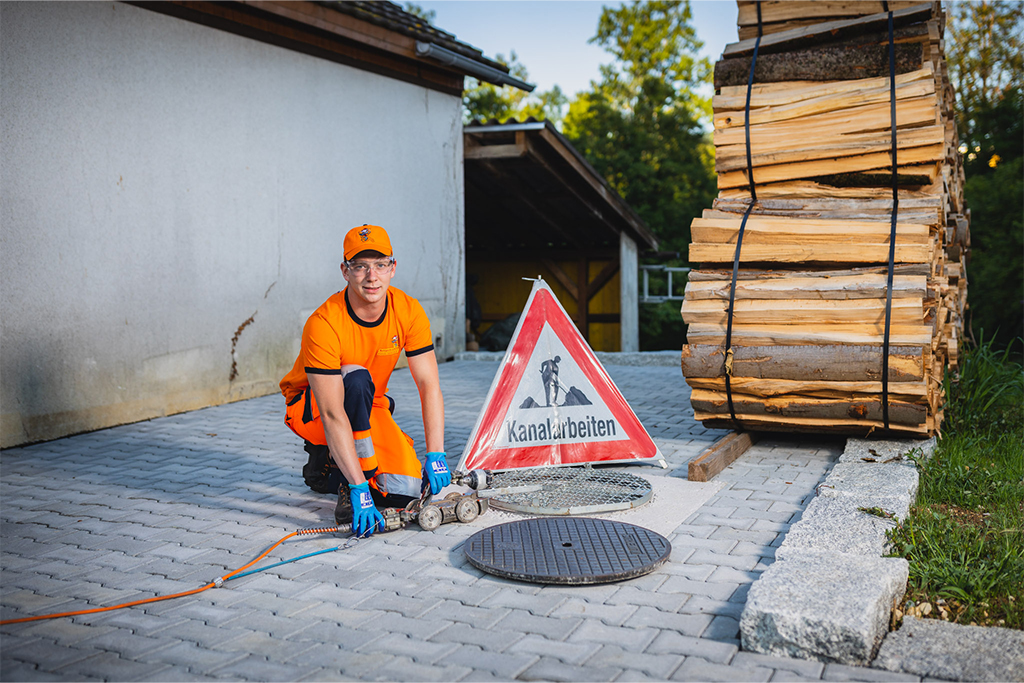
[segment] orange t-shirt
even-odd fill
[[[333,295],[310,316],[304,326],[300,352],[291,370],[280,382],[281,391],[289,403],[308,386],[307,373],[326,374],[340,374],[342,365],[361,365],[369,371],[375,385],[375,399],[381,398],[387,390],[387,384],[402,349],[410,357],[433,350],[432,337],[428,319],[420,303],[397,288],[389,287],[384,312],[378,320],[369,322],[358,319],[348,302],[346,289]]]

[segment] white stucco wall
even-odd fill
[[[639,352],[639,304],[638,275],[638,249],[636,243],[623,232],[620,236],[620,296],[621,300],[620,319],[621,352]]]
[[[343,232],[355,225],[377,222],[390,230],[399,264],[394,284],[420,299],[442,337],[440,357],[450,356],[463,345],[464,297],[462,131],[459,98],[119,3],[0,3],[0,127],[0,321],[0,393],[3,447],[273,392],[294,359],[305,316],[344,284],[339,271]],[[233,336],[252,315],[236,342],[237,378],[230,380]]]

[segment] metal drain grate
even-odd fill
[[[671,552],[671,544],[667,539],[650,530],[630,524],[601,519],[568,517],[532,519],[497,525],[477,532],[466,541],[464,549],[470,563],[483,571],[505,578],[547,584],[582,585],[618,581],[647,574],[666,562]]]
[[[581,467],[563,467],[527,468],[494,473],[492,488],[531,486],[535,490],[519,493],[501,494],[490,498],[491,505],[498,509],[542,515],[574,515],[621,510],[639,507],[651,499],[652,491],[650,483],[641,477],[621,472],[594,468],[588,465]]]

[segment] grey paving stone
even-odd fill
[[[545,657],[533,664],[517,676],[517,680],[532,681],[578,681],[582,682],[613,681],[621,673],[622,669],[606,667],[577,666],[569,665],[557,659]]]
[[[671,677],[670,680],[681,681],[724,681],[728,682],[737,681],[765,682],[770,680],[774,671],[770,669],[755,668],[751,669],[740,669],[735,667],[707,661],[695,656],[687,658]]]
[[[390,633],[359,647],[358,651],[366,653],[379,653],[409,658],[420,663],[437,663],[464,644],[459,642],[425,640],[398,633]]]
[[[474,645],[464,645],[459,647],[452,653],[445,656],[445,665],[468,667],[494,676],[502,680],[510,680],[518,678],[521,673],[539,659],[537,656],[528,654],[499,653],[487,652]]]
[[[908,674],[902,674],[871,668],[831,663],[826,665],[821,680],[828,681],[850,681],[887,683],[892,682],[911,682],[920,681],[920,677]]]
[[[751,588],[740,621],[743,646],[745,650],[767,654],[819,659],[843,663],[865,665],[871,662],[886,632],[892,604],[903,595],[908,575],[907,561],[900,558],[882,558],[814,551],[793,552],[791,557],[775,562]]]
[[[525,610],[537,616],[548,616],[567,600],[560,596],[553,599],[548,595],[543,595],[507,588],[503,588],[483,602],[481,606],[490,607],[504,607],[516,610]]]
[[[1004,681],[1024,681],[1024,631],[1005,628],[969,626],[929,619],[905,617],[901,628],[886,637],[872,666],[890,671],[950,680],[967,681],[999,680]]]
[[[737,645],[730,643],[721,643],[713,640],[686,636],[670,631],[662,631],[648,647],[646,652],[657,654],[669,654],[699,657],[712,662],[723,664],[729,663],[739,649]]]
[[[0,663],[0,679],[7,681],[24,681],[43,680],[50,677],[43,672],[40,672],[35,665],[26,662],[5,658]]]
[[[442,662],[431,664],[425,664],[406,657],[395,657],[377,670],[375,677],[379,680],[404,681],[451,681],[460,680],[473,671],[469,667],[459,666],[448,666]]]
[[[218,678],[231,677],[246,680],[273,681],[293,681],[303,677],[316,669],[307,665],[301,666],[285,665],[270,661],[258,654],[252,654],[232,663],[219,667],[212,671]]]
[[[700,636],[716,617],[709,614],[698,614],[676,613],[648,607],[641,607],[629,618],[622,625],[631,628],[645,628],[668,629],[684,635]]]
[[[556,609],[551,612],[550,616],[557,618],[570,617],[581,617],[591,620],[596,619],[609,626],[620,626],[634,614],[638,609],[637,605],[623,604],[617,605],[577,599],[568,599],[560,604]]]
[[[509,614],[499,621],[491,628],[496,631],[507,632],[516,634],[525,633],[541,635],[551,639],[563,640],[567,637],[583,623],[584,619],[572,618],[560,618],[537,616],[524,610],[512,610]]]
[[[176,641],[173,645],[160,649],[141,654],[136,658],[140,661],[165,664],[173,668],[184,668],[194,672],[210,671],[218,667],[244,658],[249,653],[234,651],[220,651],[198,646],[191,642]]]
[[[635,668],[647,675],[665,679],[683,663],[684,656],[673,654],[660,654],[646,653],[640,658],[635,651],[615,645],[604,645],[585,662],[588,667],[615,668],[623,670],[629,668]]]
[[[776,674],[772,680],[777,680],[779,671],[788,671],[811,680],[819,680],[825,667],[824,663],[817,661],[772,656],[749,652],[740,651],[730,663],[735,666],[742,669],[763,668],[776,670]]]
[[[669,578],[658,592],[677,593],[684,593],[695,596],[703,596],[720,600],[728,600],[735,591],[737,585],[725,583],[710,583],[702,581],[696,581],[674,576]]]
[[[164,669],[166,665],[159,663],[145,663],[122,658],[112,652],[102,652],[96,656],[70,663],[56,670],[61,676],[78,679],[83,678],[105,679],[115,672],[117,677],[123,680],[136,680],[153,675]]]
[[[552,640],[535,634],[527,634],[507,648],[508,653],[517,653],[557,659],[571,665],[580,665],[604,646],[592,643],[575,643]]]

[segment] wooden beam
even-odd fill
[[[760,53],[766,54],[774,52],[788,51],[819,42],[839,40],[886,29],[889,15],[883,12],[876,14],[849,19],[821,22],[808,26],[767,35],[761,38],[758,49]],[[908,24],[927,21],[938,12],[937,3],[928,2],[892,12],[895,26],[900,27]],[[756,39],[747,39],[726,45],[721,57],[730,58],[753,53]]]
[[[588,301],[594,297],[619,271],[619,263],[617,259],[610,262],[596,275],[594,280],[589,283],[589,290]]]
[[[578,289],[577,304],[577,317],[576,321],[581,333],[585,340],[589,343],[588,312],[590,296],[589,281],[589,259],[585,256],[581,256],[578,261],[577,272]]]
[[[485,145],[470,147],[467,146],[464,150],[464,159],[469,160],[518,158],[524,156],[527,152],[526,148],[517,144],[501,144],[497,145]]]
[[[579,291],[577,285],[565,272],[558,264],[549,258],[544,257],[540,259],[542,264],[551,272],[562,286],[566,289],[575,301],[579,302]]]
[[[688,466],[688,477],[689,481],[708,482],[738,458],[757,441],[757,436],[749,432],[732,432],[717,441],[710,447],[704,451],[695,460],[690,462]]]

